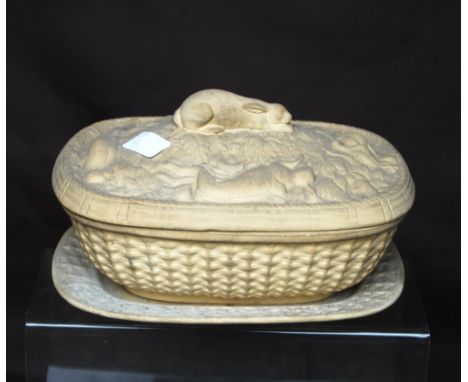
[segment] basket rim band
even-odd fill
[[[83,225],[106,231],[125,234],[131,234],[137,236],[186,241],[213,242],[252,243],[261,243],[276,244],[285,243],[313,243],[335,241],[359,238],[373,235],[396,228],[402,218],[386,223],[370,227],[342,230],[316,231],[298,231],[294,232],[282,231],[275,232],[243,231],[199,231],[158,229],[146,227],[136,227],[112,224],[106,222],[93,220],[76,214],[69,210],[65,209],[73,222],[77,222]]]

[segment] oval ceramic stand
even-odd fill
[[[60,295],[73,306],[88,312],[107,317],[119,319],[160,323],[197,323],[201,324],[244,323],[283,323],[317,321],[329,321],[361,317],[379,312],[393,304],[401,294],[404,283],[404,270],[402,261],[396,247],[392,244],[372,273],[357,285],[321,301],[310,303],[282,305],[264,305],[258,306],[185,304],[154,301],[135,296],[100,273],[83,254],[74,231],[71,227],[64,235],[58,245],[54,255],[52,269],[53,282]]]

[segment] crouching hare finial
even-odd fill
[[[244,129],[248,129],[265,131],[288,132],[292,131],[291,124],[291,115],[284,106],[276,103],[269,103],[256,99],[240,96],[227,91],[214,89],[207,89],[195,93],[188,97],[176,111],[174,114],[174,121],[177,126],[194,132],[198,132],[204,134],[218,134],[228,131],[232,131]]]

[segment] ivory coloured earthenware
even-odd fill
[[[375,268],[390,243],[398,224],[411,207],[414,197],[414,185],[404,159],[385,139],[368,131],[339,124],[291,120],[291,114],[282,106],[211,89],[193,94],[170,116],[120,118],[96,123],[78,132],[66,145],[57,159],[53,174],[54,191],[71,219],[83,250],[99,271],[134,294],[153,299],[176,302],[226,304],[292,304],[319,300],[359,283]],[[143,132],[152,132],[170,142],[170,146],[153,157],[145,156],[122,146]]]

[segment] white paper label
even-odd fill
[[[156,134],[148,131],[144,131],[139,134],[130,140],[123,144],[123,147],[129,150],[136,152],[149,158],[153,157],[162,151],[170,147],[171,143],[167,140]]]

